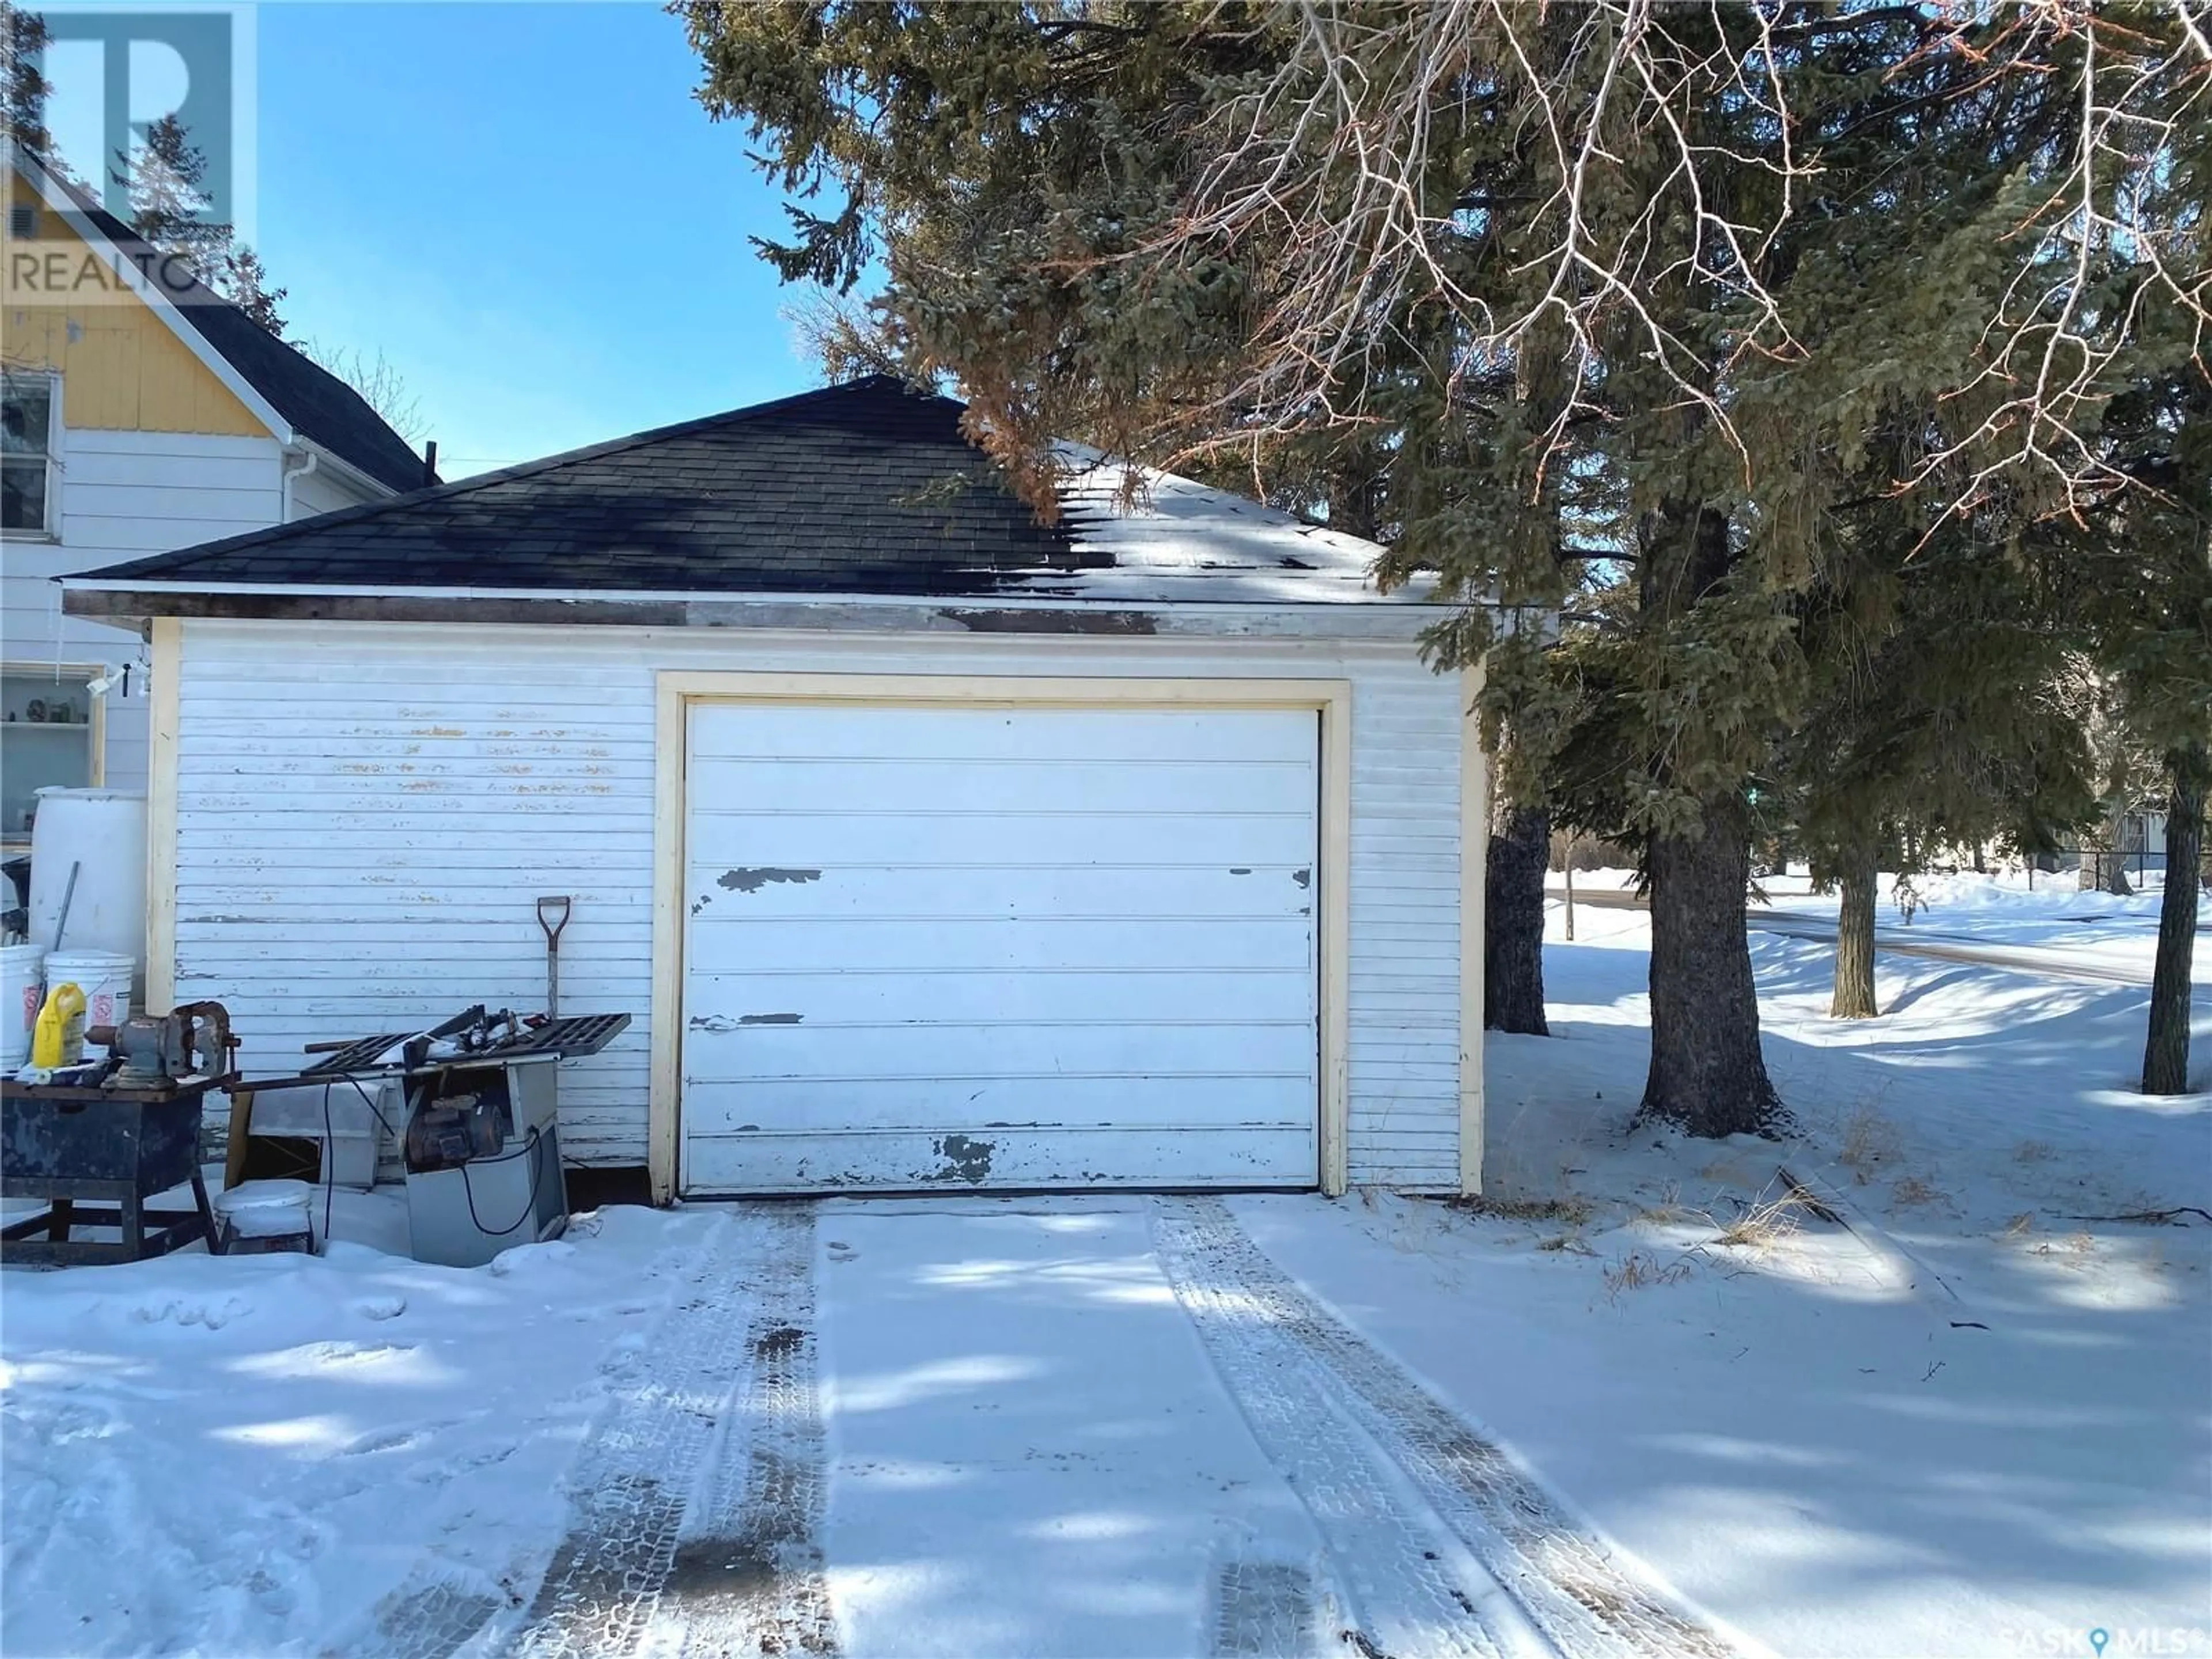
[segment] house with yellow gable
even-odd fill
[[[4,292],[0,292],[0,372],[4,374],[4,452],[0,452],[0,845],[11,853],[27,842],[37,788],[52,785],[143,788],[146,775],[149,655],[135,632],[63,613],[56,577],[387,497],[436,480],[433,468],[350,386],[280,339],[143,239],[86,192],[11,143],[5,173]]]

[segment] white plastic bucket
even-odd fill
[[[12,1073],[27,1060],[32,1033],[41,1003],[41,967],[45,955],[44,947],[34,943],[0,947],[0,1072]]]
[[[36,819],[33,833],[29,938],[49,950],[117,952],[136,960],[146,948],[146,797],[143,793],[51,787],[36,791]],[[69,886],[72,867],[76,871],[74,891]]]
[[[216,1195],[211,1202],[220,1230],[235,1240],[252,1240],[290,1236],[313,1236],[313,1187],[301,1181],[276,1179],[248,1182]]]
[[[46,992],[64,983],[76,983],[85,996],[85,1027],[119,1025],[131,1017],[131,991],[136,958],[118,952],[97,950],[74,950],[48,952],[43,963]]]

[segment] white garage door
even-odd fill
[[[1313,1186],[1318,1180],[1316,902],[1318,718],[1313,712],[703,704],[689,714],[685,974],[682,1059],[683,1185],[692,1193],[1097,1186]]]

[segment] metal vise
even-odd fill
[[[106,1044],[118,1066],[104,1085],[117,1088],[154,1088],[197,1075],[222,1075],[229,1070],[229,1052],[234,1045],[226,1008],[216,1001],[185,1005],[165,1015],[134,1015],[118,1026],[102,1027],[86,1033],[89,1040]]]

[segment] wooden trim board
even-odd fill
[[[184,645],[183,623],[175,617],[160,617],[150,623],[147,837],[147,929],[145,969],[146,1008],[163,1013],[174,1007],[178,845],[179,684]]]

